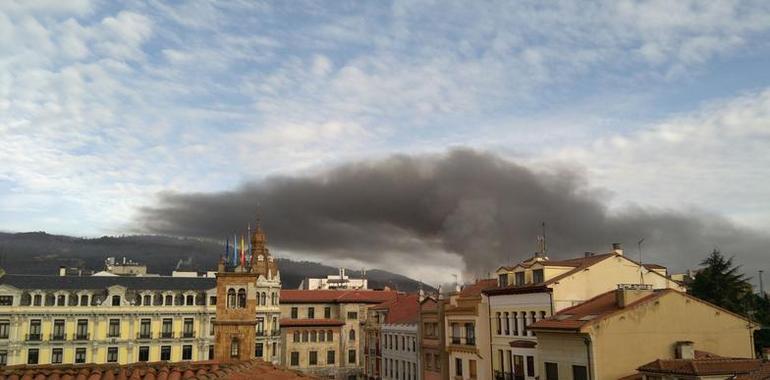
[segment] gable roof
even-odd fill
[[[386,324],[409,324],[416,323],[419,318],[420,306],[418,294],[399,294],[394,299],[373,307],[372,309],[381,310],[387,310],[386,318],[384,322]]]
[[[725,375],[748,375],[761,372],[763,366],[768,366],[765,370],[770,369],[767,363],[763,363],[761,359],[720,357],[714,357],[700,358],[696,357],[695,359],[659,359],[641,366],[637,370],[641,372],[660,374],[685,375],[694,376]],[[749,379],[752,377],[740,377]]]
[[[284,289],[280,291],[280,299],[281,303],[356,303],[377,304],[394,299],[399,292],[387,290],[290,290]]]
[[[216,278],[198,277],[145,276],[65,276],[43,275],[13,274],[5,274],[0,279],[0,285],[8,285],[20,289],[80,290],[103,290],[115,285],[119,285],[134,290],[207,290],[216,288]]]

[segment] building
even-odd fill
[[[117,276],[108,277],[88,276],[59,276],[5,274],[0,277],[0,364],[13,365],[108,363],[122,364],[163,360],[176,361],[209,360],[214,342],[212,324],[216,309],[216,283],[214,279],[195,278]]]
[[[215,332],[215,351],[214,358],[222,362],[250,360],[256,358],[275,363],[280,362],[280,295],[281,282],[277,263],[270,254],[266,246],[267,238],[258,223],[256,228],[250,237],[250,250],[247,261],[245,254],[240,263],[226,264],[223,257],[219,264],[216,279],[216,318],[213,324]]]
[[[448,367],[449,376],[454,379],[490,379],[492,375],[490,369],[491,365],[489,330],[489,308],[487,296],[482,293],[484,289],[495,287],[496,279],[485,279],[465,286],[459,291],[451,295],[444,309],[445,348],[448,354]]]
[[[542,251],[515,266],[499,268],[497,272],[497,287],[485,290],[484,294],[488,296],[490,308],[490,330],[494,377],[498,379],[534,380],[538,375],[536,350],[538,339],[529,326],[537,321],[544,319],[563,309],[576,305],[597,295],[615,289],[618,284],[643,282],[657,289],[671,288],[684,291],[681,285],[666,276],[666,268],[658,265],[641,265],[625,256],[620,245],[614,243],[612,252],[601,254],[587,253],[580,257],[564,260],[550,260]]]
[[[370,308],[365,326],[365,371],[367,379],[382,379],[417,380],[422,378],[419,373],[419,365],[420,357],[418,345],[418,330],[420,298],[420,294],[398,294],[395,299],[383,303]]]
[[[0,368],[0,380],[13,379],[57,380],[68,379],[115,380],[198,379],[236,380],[245,379],[278,380],[307,379],[307,376],[266,363],[260,360],[252,360],[234,363],[225,363],[214,361],[203,361],[170,363],[164,362],[138,363],[125,365],[111,364],[89,364],[77,365],[69,364],[37,366],[29,366],[23,365]]]
[[[218,278],[129,275],[98,276],[26,275],[0,273],[0,365],[29,365],[107,363],[122,364],[159,361],[195,361],[212,359],[215,355],[215,324],[226,328],[220,329],[227,337],[229,326],[243,325],[243,321],[231,321],[235,304],[240,309],[242,300],[249,299],[248,312],[241,312],[238,318],[245,318],[253,327],[253,334],[249,331],[244,332],[243,341],[249,340],[250,344],[239,346],[250,355],[238,355],[240,361],[263,357],[266,361],[280,362],[279,315],[280,276],[276,265],[266,248],[264,234],[258,229],[252,237],[251,265],[247,268],[220,265]],[[220,342],[227,341],[226,347],[231,350],[232,339],[221,338]]]
[[[661,358],[694,358],[694,347],[722,356],[751,358],[754,352],[752,337],[757,325],[743,317],[676,290],[670,289],[653,290],[653,285],[619,285],[616,290],[603,293],[579,305],[561,310],[552,317],[535,322],[529,329],[537,334],[537,366],[542,378],[549,380],[616,379],[633,374],[637,368],[648,362]]]
[[[680,379],[705,380],[757,380],[770,378],[770,362],[760,359],[724,357],[701,351],[692,350],[693,357],[679,357],[672,359],[659,359],[643,365],[637,369],[638,373],[623,378],[622,380],[676,380]]]
[[[421,378],[425,380],[437,380],[448,379],[448,358],[447,351],[444,349],[446,345],[446,339],[444,319],[444,310],[447,301],[441,297],[440,293],[434,296],[429,296],[420,301],[419,326],[420,326],[419,335],[419,350],[422,357],[419,363]]]
[[[118,260],[114,257],[110,257],[105,260],[105,272],[117,275],[137,276],[147,275],[147,266],[133,261],[124,257],[120,260]]]
[[[287,367],[326,378],[341,379],[359,379],[364,377],[363,340],[364,324],[369,307],[394,299],[398,293],[393,291],[353,290],[281,290],[281,320],[282,364]]]
[[[329,275],[325,278],[305,278],[300,284],[299,289],[310,290],[364,290],[368,289],[368,280],[364,277],[357,279],[350,278],[346,273],[345,268],[339,268],[339,275]]]

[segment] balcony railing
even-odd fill
[[[170,339],[174,338],[174,334],[173,331],[165,331],[160,333],[160,338],[163,339]]]
[[[182,334],[182,338],[193,338],[195,335],[194,331],[184,331]]]
[[[25,334],[25,340],[28,341],[41,341],[41,334],[39,333],[32,333],[30,334]]]
[[[107,337],[110,338],[120,338],[120,333],[118,332],[108,332]]]
[[[77,341],[90,340],[90,333],[77,333],[73,334],[73,340]]]
[[[451,344],[456,345],[462,345],[475,346],[475,337],[451,337]]]
[[[151,339],[152,337],[152,333],[150,332],[139,332],[137,335],[137,339]]]
[[[275,337],[278,336],[280,336],[280,330],[273,330],[272,332],[271,330],[271,335]]]
[[[266,332],[263,330],[259,330],[257,331],[256,332],[256,336],[261,337],[266,336]]]
[[[66,339],[66,337],[64,333],[53,333],[49,335],[49,341],[65,341]]]

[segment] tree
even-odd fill
[[[697,297],[736,313],[749,317],[753,310],[754,298],[751,285],[746,277],[739,271],[741,267],[733,265],[732,258],[725,258],[718,249],[714,249],[711,254],[700,263],[704,268],[697,273],[691,285],[691,294]]]

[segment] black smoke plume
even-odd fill
[[[620,210],[608,210],[607,201],[612,189],[593,189],[580,173],[567,169],[536,171],[487,153],[462,149],[439,155],[408,156],[396,155],[383,160],[356,162],[337,167],[313,176],[275,176],[222,193],[162,193],[155,206],[141,210],[137,224],[143,232],[222,239],[244,229],[245,223],[254,221],[257,209],[272,247],[337,259],[351,259],[373,264],[406,267],[425,264],[441,265],[447,254],[459,255],[466,266],[465,273],[486,274],[499,266],[531,256],[535,249],[542,222],[546,223],[548,254],[551,258],[573,257],[587,251],[607,252],[613,242],[623,243],[629,256],[638,259],[637,242],[644,237],[644,262],[659,262],[677,270],[693,268],[715,247],[745,264],[762,263],[770,239],[765,235],[737,226],[724,217],[700,211],[649,209],[631,206]],[[649,183],[650,191],[666,191]]]

